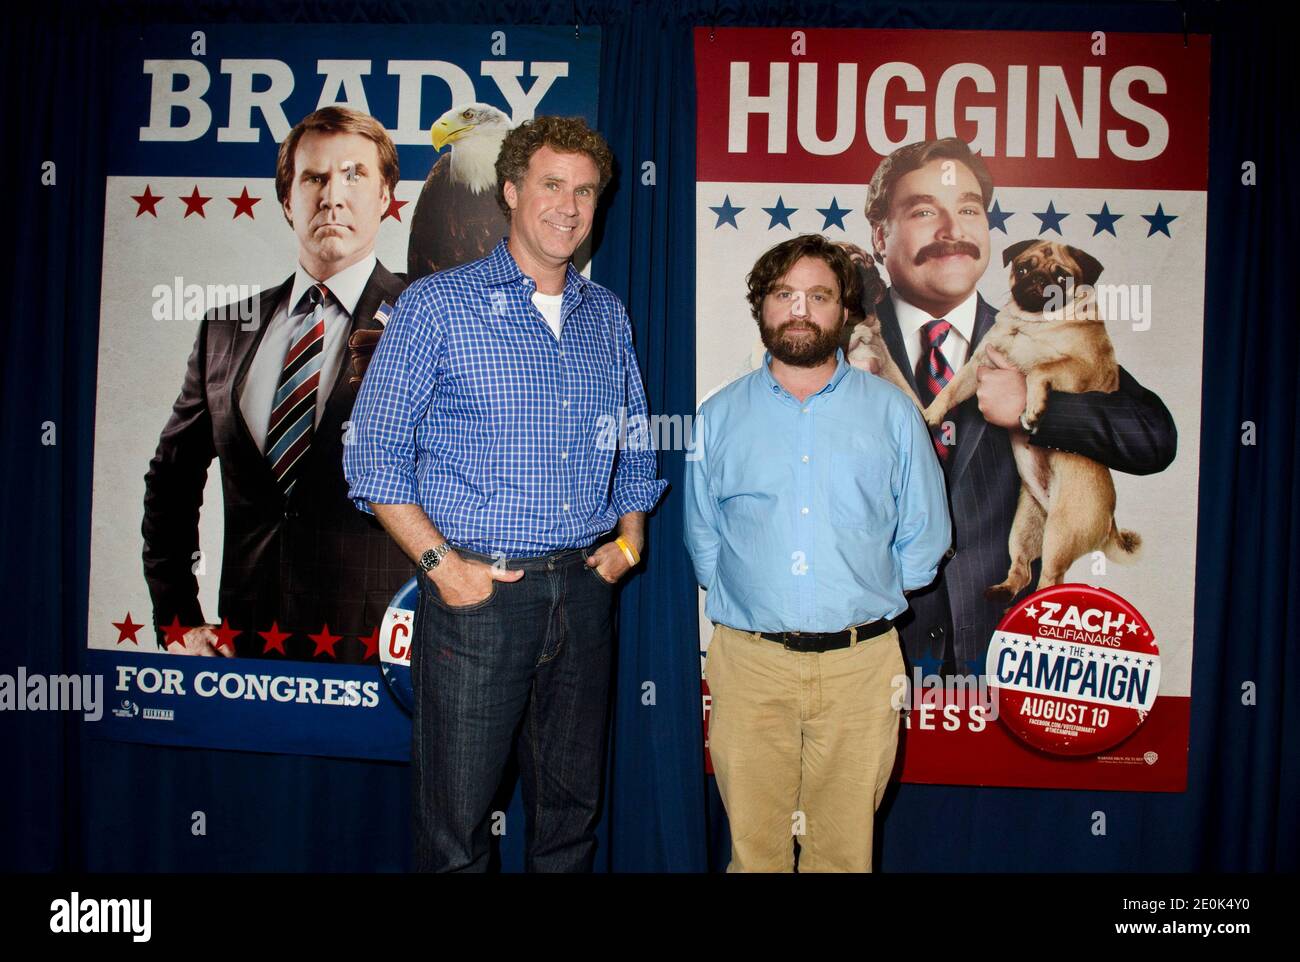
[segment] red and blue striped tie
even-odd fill
[[[307,290],[306,297],[312,309],[298,327],[293,341],[286,355],[274,397],[265,448],[277,485],[286,497],[290,494],[306,459],[313,433],[323,355],[325,324],[324,313],[331,292],[322,284],[317,284]]]
[[[953,326],[943,318],[928,321],[922,328],[923,354],[918,365],[917,378],[920,401],[927,407],[952,379],[955,373],[941,348]],[[941,460],[946,460],[951,451],[951,446],[942,441],[942,426],[931,430],[934,445]]]

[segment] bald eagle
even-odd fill
[[[457,266],[487,255],[505,233],[508,225],[496,201],[497,179],[495,165],[503,141],[512,126],[508,115],[487,104],[473,103],[450,108],[431,128],[431,140],[436,149],[449,148],[432,167],[415,205],[408,242],[408,278],[412,281],[427,274]]]

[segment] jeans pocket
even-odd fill
[[[430,580],[427,585],[429,596],[442,610],[452,613],[461,613],[475,611],[485,607],[497,599],[499,582],[493,578],[489,595],[480,601],[465,606],[455,606],[447,604],[441,596],[438,586]]]
[[[611,582],[600,575],[596,568],[587,564],[586,561],[591,557],[591,553],[587,549],[583,549],[583,567],[589,572],[602,584],[611,588],[615,586],[617,582]]]

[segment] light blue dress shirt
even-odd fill
[[[825,387],[802,403],[780,386],[771,374],[769,354],[761,367],[724,387],[701,405],[694,436],[697,445],[686,461],[685,539],[700,583],[707,589],[706,613],[713,622],[748,631],[833,631],[903,613],[908,605],[903,593],[929,585],[952,538],[943,474],[927,430],[911,399],[884,380],[850,366],[837,351],[837,368]]]

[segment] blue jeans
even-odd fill
[[[489,854],[491,804],[513,749],[517,751],[525,810],[526,870],[546,872],[591,871],[605,751],[614,587],[586,565],[587,548],[542,557],[507,561],[507,569],[526,571],[518,582],[495,581],[488,599],[466,607],[448,607],[427,575],[421,578],[411,665],[415,698],[413,737],[415,866],[417,871],[486,871]],[[492,559],[462,550],[461,556],[490,563]]]

